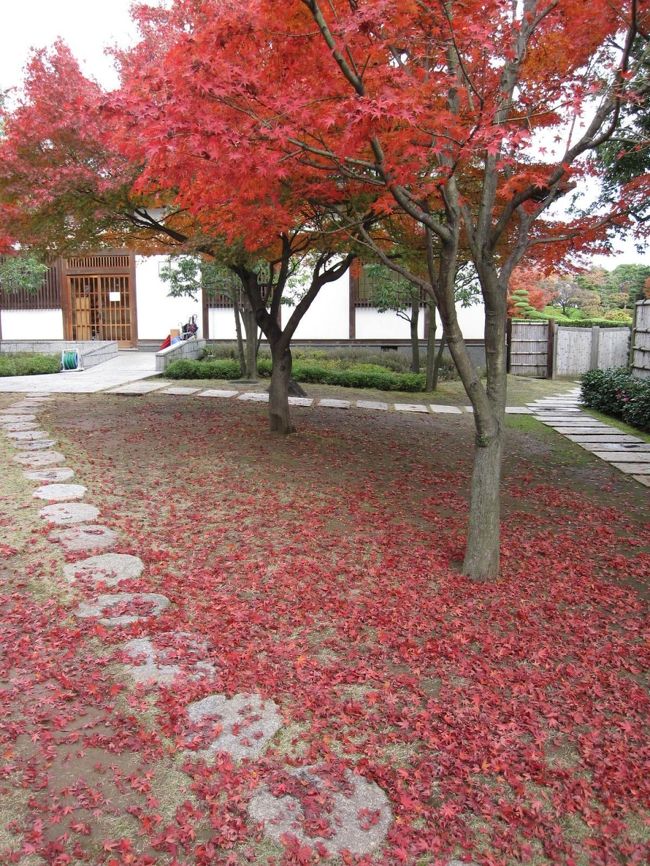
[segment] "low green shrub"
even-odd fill
[[[12,353],[10,354],[0,354],[0,376],[4,377],[12,376],[51,374],[60,372],[61,364],[60,356],[54,355]]]
[[[237,379],[241,374],[239,363],[234,360],[225,359],[217,360],[195,360],[179,359],[171,363],[165,370],[165,377],[173,379]]]
[[[581,383],[581,390],[583,402],[590,407],[613,417],[622,418],[624,407],[644,389],[642,381],[631,376],[627,368],[620,367],[603,370],[593,370],[583,375]]]
[[[345,369],[340,369],[332,363],[303,360],[296,360],[293,364],[293,377],[298,381],[308,383],[319,383],[357,388],[372,388],[387,391],[415,392],[424,390],[425,378],[423,374],[409,373],[397,373],[374,364],[358,364]],[[238,362],[226,359],[219,360],[178,360],[171,363],[165,372],[165,376],[172,379],[230,379],[239,377],[240,371]],[[258,358],[258,372],[261,377],[271,377],[272,365],[270,358]]]
[[[650,379],[639,391],[636,395],[632,396],[630,400],[625,403],[622,412],[622,417],[625,422],[644,432],[650,432]]]

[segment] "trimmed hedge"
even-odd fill
[[[426,377],[422,374],[410,373],[396,373],[377,365],[367,364],[352,365],[346,369],[337,369],[324,363],[297,360],[293,362],[292,375],[296,381],[308,383],[318,383],[356,388],[372,388],[385,391],[419,392],[424,390]],[[239,365],[236,361],[224,360],[180,360],[172,362],[166,370],[164,376],[173,379],[234,379],[241,375]],[[268,358],[259,358],[258,363],[258,371],[261,377],[271,377],[272,363]]]
[[[583,402],[589,407],[615,418],[619,418],[640,430],[650,433],[650,380],[643,380],[633,377],[626,367],[594,370],[587,373],[582,377],[581,388]]]
[[[61,361],[59,356],[55,355],[51,355],[13,353],[9,354],[0,354],[0,377],[4,377],[28,375],[37,375],[59,373],[61,369]]]

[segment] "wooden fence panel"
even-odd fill
[[[632,337],[632,374],[640,378],[650,378],[650,300],[637,302],[635,310],[635,324]]]
[[[511,321],[509,325],[508,362],[508,371],[515,375],[526,376],[536,378],[547,378],[548,371],[549,322],[527,322]]]

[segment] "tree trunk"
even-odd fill
[[[500,488],[502,445],[502,429],[499,424],[493,435],[482,439],[477,438],[472,477],[469,521],[467,542],[463,568],[464,573],[476,581],[494,580],[499,574],[500,498]]]
[[[446,344],[446,340],[444,330],[443,332],[438,350],[433,367],[432,386],[432,390],[436,390],[438,385],[439,373],[444,351]]]
[[[291,422],[288,401],[292,366],[292,355],[289,348],[284,349],[271,346],[273,362],[271,380],[269,391],[269,419],[271,431],[286,434],[296,431]]]
[[[233,303],[235,320],[237,347],[238,358],[240,367],[240,377],[246,377],[246,360],[244,344],[242,335],[241,318],[241,308],[238,300],[235,295],[237,293],[233,293]]]
[[[412,356],[411,363],[411,372],[419,373],[420,367],[419,342],[418,332],[418,328],[420,308],[419,297],[413,300],[412,305],[412,310],[410,320],[410,335]]]
[[[258,327],[254,311],[245,307],[243,314],[244,326],[246,334],[246,370],[245,374],[247,379],[254,381],[258,379],[257,360],[258,343],[257,339],[258,333]]]
[[[436,306],[430,298],[428,302],[429,310],[427,336],[426,375],[426,382],[425,389],[427,392],[436,390],[437,385],[435,375],[435,347],[436,325]]]

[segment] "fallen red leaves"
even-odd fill
[[[282,442],[264,433],[265,417],[250,406],[188,404],[182,415],[164,397],[129,405],[100,396],[82,416],[64,401],[52,412],[48,430],[75,442],[74,468],[102,508],[102,520],[123,535],[121,551],[139,555],[147,564],[143,578],[122,583],[120,591],[163,592],[174,604],[153,622],[112,629],[72,621],[56,600],[35,600],[19,576],[1,596],[3,660],[2,783],[25,791],[26,805],[15,825],[18,855],[36,852],[49,863],[154,864],[317,863],[318,849],[287,836],[284,853],[259,847],[245,809],[260,784],[297,797],[323,853],[329,833],[329,792],[296,781],[287,768],[317,764],[329,768],[332,793],[344,784],[347,767],[382,787],[395,814],[385,847],[375,858],[342,855],[344,863],[443,863],[463,853],[480,863],[639,864],[647,861],[650,775],[647,617],[640,596],[620,580],[648,581],[650,557],[638,548],[640,524],[633,512],[597,505],[595,494],[578,492],[568,469],[550,483],[548,459],[525,462],[526,486],[509,476],[503,579],[494,585],[474,586],[458,573],[469,466],[442,436],[445,421],[375,419],[372,439],[365,416],[312,414],[299,435]],[[171,811],[160,806],[162,790],[154,771],[201,732],[188,729],[187,706],[214,689],[197,677],[159,688],[155,724],[150,717],[150,691],[138,686],[120,694],[110,659],[127,639],[177,630],[203,638],[222,693],[258,693],[279,706],[285,725],[262,758],[237,764],[223,754],[210,763],[188,759],[188,791]],[[85,784],[68,772],[85,749],[104,753],[106,770],[87,773]],[[135,821],[122,835],[107,832],[116,809]],[[356,816],[368,828],[378,819],[371,809]],[[456,437],[472,436],[464,420],[455,427]]]

